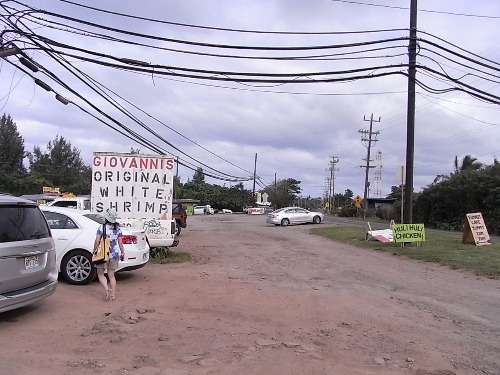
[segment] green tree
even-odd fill
[[[76,194],[82,194],[87,188],[90,193],[90,168],[85,165],[81,158],[79,149],[72,146],[70,142],[65,139],[57,135],[54,140],[48,143],[44,152],[40,147],[35,146],[32,152],[28,155],[30,166],[30,172],[35,177],[41,177],[46,179],[51,182],[53,186],[60,187],[62,191],[69,191]],[[76,187],[77,191],[70,191]]]
[[[419,194],[414,206],[415,210],[414,214],[415,219],[431,227],[443,229],[450,229],[461,230],[467,213],[481,212],[489,231],[498,233],[500,229],[500,199],[497,195],[500,191],[500,165],[482,166],[478,169],[477,164],[471,163],[473,167],[457,168],[458,172],[451,175],[448,179],[433,183],[428,186]],[[467,161],[466,165],[470,165]]]
[[[454,161],[454,171],[448,175],[437,175],[433,182],[433,183],[437,183],[448,180],[455,175],[459,173],[474,170],[478,170],[483,168],[484,164],[477,161],[477,158],[473,157],[470,155],[466,155],[462,160],[460,164],[458,160],[458,156],[455,156]]]
[[[333,204],[335,209],[353,205],[353,201],[352,199],[354,195],[354,194],[351,189],[346,189],[344,193],[336,193],[334,196],[334,200]]]
[[[3,114],[0,120],[0,171],[3,173],[18,174],[22,174],[26,172],[23,162],[25,155],[24,142],[23,137],[18,133],[17,126],[10,115]]]
[[[252,192],[245,189],[242,183],[229,187],[212,184],[212,185],[205,183],[195,183],[193,180],[184,184],[178,192],[179,194],[176,198],[183,199],[195,199],[199,200],[201,204],[209,204],[215,209],[221,209],[225,208],[234,211],[242,211],[243,208],[253,203]]]
[[[176,199],[182,197],[183,194],[182,191],[183,184],[181,183],[180,178],[179,176],[173,176],[173,191],[174,197],[172,198]]]
[[[454,164],[455,174],[458,173],[466,171],[477,170],[484,168],[484,164],[477,161],[477,158],[473,157],[470,155],[466,155],[462,160],[462,161],[459,166],[457,155],[456,157],[455,155]]]
[[[285,207],[288,206],[293,205],[294,201],[298,198],[298,195],[301,191],[300,185],[301,181],[296,180],[292,178],[287,178],[289,179],[280,180],[273,184],[266,187],[263,191],[267,193],[269,197],[268,200],[272,203],[275,208]]]
[[[215,196],[216,194],[214,186],[206,183],[198,183],[193,181],[189,181],[183,185],[181,193],[177,198],[194,199],[198,199],[202,205],[208,204],[212,205],[212,204],[215,200]]]
[[[244,207],[252,205],[254,201],[253,196],[251,191],[244,188],[243,183],[239,183],[235,185],[230,187],[223,187],[219,186],[216,190],[215,199],[211,205],[215,208],[220,209],[225,208],[229,209],[233,211],[242,211]]]
[[[205,183],[205,174],[203,173],[203,169],[200,167],[198,167],[195,172],[193,176],[192,182],[200,184]]]
[[[15,195],[19,195],[23,194],[26,186],[25,180],[27,176],[26,169],[23,164],[23,160],[26,154],[24,147],[24,140],[17,130],[17,126],[10,115],[3,114],[0,120],[0,192],[10,193]]]
[[[355,193],[350,189],[346,189],[343,194],[335,194],[335,199],[337,203],[337,209],[340,208],[337,212],[340,216],[347,217],[355,217],[358,212],[357,208],[355,207],[353,198]]]
[[[349,198],[353,198],[354,196],[354,194],[352,190],[350,189],[346,189],[344,193],[344,197],[345,196]]]

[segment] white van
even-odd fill
[[[91,208],[91,203],[90,196],[78,196],[74,197],[64,197],[58,198],[46,204],[49,206],[64,207],[77,209],[81,211],[90,212]]]

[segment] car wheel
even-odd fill
[[[63,277],[69,284],[76,285],[82,285],[87,284],[93,281],[96,275],[96,270],[91,260],[91,253],[85,250],[74,250],[67,254],[63,259],[61,263],[61,272]]]
[[[289,219],[285,219],[287,218],[281,220],[281,226],[288,226],[290,223]]]
[[[313,223],[316,224],[320,224],[321,222],[321,218],[319,216],[315,216],[313,219]]]

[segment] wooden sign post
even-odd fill
[[[466,215],[466,222],[464,228],[463,234],[462,243],[467,244],[474,244],[477,246],[489,245],[491,244],[489,235],[486,227],[481,213],[470,213]]]

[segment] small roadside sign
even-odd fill
[[[393,238],[395,243],[418,242],[425,242],[425,231],[424,224],[392,224]]]
[[[483,219],[482,215],[479,211],[478,213],[470,213],[466,214],[466,222],[464,228],[463,234],[462,243],[467,244],[475,244],[476,246],[491,245],[489,234]]]
[[[361,205],[362,199],[358,194],[355,198],[354,196],[354,202],[356,207],[360,207]]]

